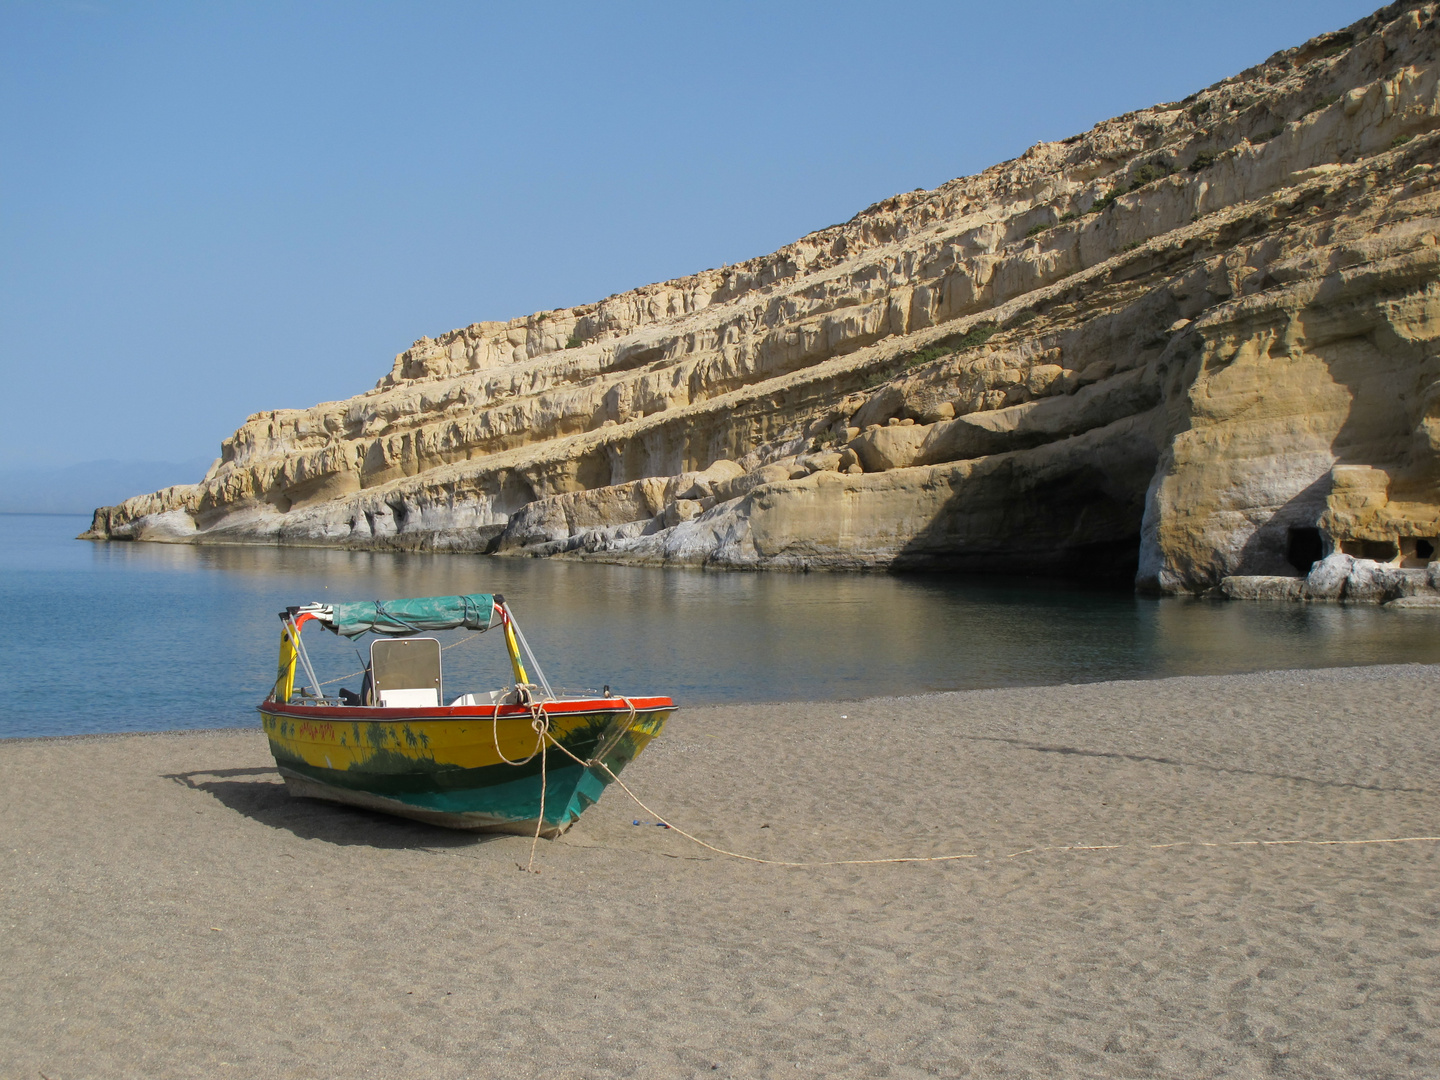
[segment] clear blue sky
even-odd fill
[[[157,3],[0,1],[0,373],[6,393],[0,420],[0,467],[102,459],[180,461],[207,458],[250,412],[347,397],[371,386],[419,335],[586,301],[643,284],[765,253],[898,191],[935,186],[1131,109],[1181,97],[1317,33],[1343,26],[1372,11],[1373,0],[1210,0],[1206,4],[1146,2],[700,3]]]

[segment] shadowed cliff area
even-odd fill
[[[1440,196],[1440,27],[1435,4],[1399,3],[1178,101],[1127,114],[940,188],[897,195],[767,256],[572,307],[419,339],[369,391],[342,401],[254,415],[225,444],[204,480],[97,509],[88,538],[464,551],[738,568],[992,570],[1133,581],[1146,590],[1202,593],[1237,577],[1296,577],[1310,569],[1296,551],[1357,555],[1422,572],[1440,536],[1440,259],[1436,242]]]

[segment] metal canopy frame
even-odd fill
[[[515,686],[531,685],[521,661],[521,652],[538,679],[538,687],[548,700],[559,700],[503,595],[495,594],[493,598],[494,608],[500,615],[515,675]],[[314,603],[290,608],[281,614],[302,669],[309,681],[311,695],[318,700],[324,700],[319,682],[300,632],[302,624],[313,619],[329,627],[332,605]],[[434,641],[440,654],[445,650],[436,638],[418,639],[410,635],[392,636],[376,636],[371,643],[369,669],[371,676],[371,692],[378,701],[379,691],[375,676],[375,645],[383,642]],[[443,664],[437,658],[436,699],[443,705]],[[483,633],[494,626],[493,621],[478,633]]]

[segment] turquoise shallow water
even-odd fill
[[[0,598],[9,625],[0,645],[0,737],[249,725],[273,677],[281,607],[314,600],[387,598],[484,591],[505,593],[553,683],[672,695],[680,703],[851,698],[941,690],[1376,663],[1440,662],[1440,614],[1372,608],[1159,600],[1044,581],[922,576],[714,573],[448,555],[383,554],[294,549],[79,542],[71,539],[88,524],[82,517],[0,515]],[[502,683],[507,669],[499,634],[481,637],[445,653],[446,696]],[[354,646],[312,627],[306,634],[322,681],[358,668]]]

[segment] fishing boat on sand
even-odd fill
[[[365,807],[448,827],[554,837],[564,832],[661,730],[674,705],[671,698],[622,696],[603,691],[577,694],[553,691],[502,595],[473,595],[297,606],[284,610],[277,679],[269,696],[258,707],[276,763],[290,793]],[[505,689],[457,694],[446,705],[440,641],[422,634],[455,629],[483,632],[500,627],[515,680]],[[311,621],[347,639],[374,633],[359,691],[340,689],[334,697],[324,696],[300,633]],[[296,690],[297,665],[309,683]]]

